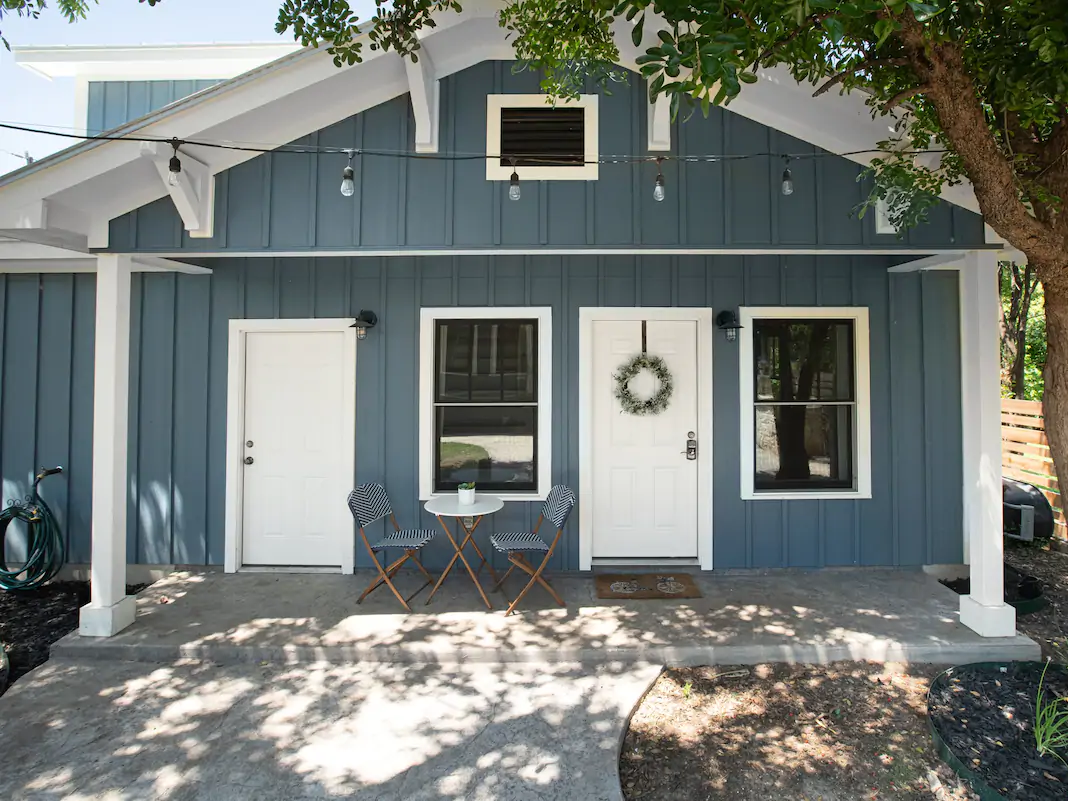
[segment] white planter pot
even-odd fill
[[[476,490],[472,489],[458,489],[458,503],[462,506],[469,506],[475,504]]]

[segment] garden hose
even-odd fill
[[[64,542],[58,522],[49,507],[39,495],[38,485],[42,479],[50,475],[63,472],[61,466],[50,469],[44,469],[35,477],[32,493],[22,501],[12,499],[0,515],[0,588],[7,590],[31,590],[39,587],[56,576],[63,564]],[[24,522],[27,535],[27,558],[22,566],[14,570],[8,568],[5,553],[6,537],[9,525],[16,520]]]

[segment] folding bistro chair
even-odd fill
[[[408,601],[435,580],[423,566],[418,557],[419,552],[436,534],[436,530],[422,529],[401,529],[397,522],[384,487],[376,482],[359,485],[348,497],[348,505],[355,520],[364,544],[371,556],[379,575],[364,591],[356,603],[361,603],[370,593],[383,583],[387,585],[407,611],[411,611]],[[403,564],[411,559],[428,581],[405,600],[392,581],[393,577]],[[387,516],[391,519],[394,529],[373,545],[368,540],[365,527]],[[385,568],[376,555],[388,548],[402,548],[405,554]]]
[[[563,485],[556,485],[551,490],[545,502],[533,532],[495,534],[490,536],[491,545],[498,551],[505,554],[511,565],[494,587],[499,588],[516,567],[531,577],[526,585],[507,609],[506,615],[510,614],[535,583],[541,584],[560,606],[566,606],[562,599],[544,578],[542,574],[560,539],[564,525],[576,502],[576,496],[571,489]],[[556,527],[556,534],[550,545],[538,533],[542,523],[547,519]],[[527,558],[527,553],[543,553],[544,557],[536,569]]]

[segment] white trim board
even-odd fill
[[[712,509],[713,487],[712,443],[713,435],[713,340],[715,333],[712,309],[672,307],[580,307],[579,315],[579,570],[589,571],[598,561],[593,558],[593,530],[592,507],[580,499],[589,496],[593,483],[592,471],[593,435],[592,415],[593,357],[593,325],[594,321],[676,320],[695,321],[697,325],[698,349],[698,434],[701,445],[698,449],[698,560],[702,570],[713,570],[713,526]],[[631,560],[650,564],[653,560]]]
[[[538,322],[538,342],[537,363],[538,375],[537,452],[538,466],[537,491],[514,493],[491,491],[493,495],[507,501],[545,501],[552,486],[552,431],[553,427],[552,406],[552,354],[553,324],[551,307],[521,307],[425,307],[421,308],[418,357],[419,361],[418,416],[419,423],[418,456],[419,500],[426,501],[445,493],[435,493],[433,488],[434,438],[433,392],[434,388],[434,322],[439,319],[525,319],[536,318]]]
[[[353,318],[321,318],[315,319],[235,319],[229,320],[227,385],[225,489],[225,571],[229,573],[243,569],[241,557],[243,495],[242,469],[245,398],[245,338],[248,333],[283,332],[342,332],[345,337],[344,407],[347,412],[344,422],[344,439],[353,444],[353,457],[349,465],[348,486],[355,486],[356,368],[357,336]],[[342,555],[340,572],[347,575],[355,571],[355,528],[344,505],[338,498],[338,508],[345,513],[338,512],[338,525],[342,532]]]
[[[781,307],[740,307],[738,320],[743,328],[739,331],[740,465],[741,499],[748,501],[773,500],[861,499],[872,498],[869,315],[867,307],[812,307],[785,306]],[[757,491],[754,487],[755,471],[753,359],[753,320],[762,318],[777,319],[852,319],[854,323],[854,347],[855,417],[854,488],[839,490],[783,490]]]
[[[289,258],[443,256],[527,255],[538,256],[667,255],[727,255],[731,256],[768,255],[798,256],[807,255],[848,256],[924,256],[943,254],[957,257],[962,251],[958,248],[838,248],[742,248],[690,247],[685,248],[641,247],[617,248],[593,247],[579,248],[530,246],[526,247],[444,248],[386,248],[319,250],[277,250],[231,251],[223,250],[169,251],[145,253],[135,252],[117,254],[134,256],[147,255],[173,259],[190,258]],[[968,252],[999,252],[995,246]]]

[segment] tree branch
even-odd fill
[[[921,85],[902,90],[897,93],[881,106],[881,112],[885,114],[900,105],[906,100],[920,93],[926,92],[930,90],[931,86],[927,84],[921,84]]]
[[[830,78],[813,93],[813,97],[817,97],[825,93],[834,86],[840,83],[846,78],[865,68],[881,66],[904,66],[910,63],[908,59],[904,58],[881,59],[865,58],[849,68],[838,72]]]

